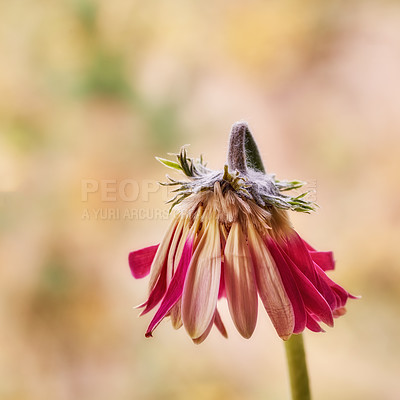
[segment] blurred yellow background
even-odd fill
[[[314,399],[332,400],[396,400],[400,398],[400,348],[399,195],[400,173],[400,2],[392,1],[251,0],[247,2],[220,0],[212,3],[188,1],[86,0],[0,1],[0,324],[0,398],[6,400],[85,400],[288,399],[289,393],[283,347],[261,305],[257,331],[248,342],[235,331],[225,304],[220,308],[230,336],[226,341],[215,330],[201,346],[194,345],[182,329],[176,332],[165,320],[150,340],[143,337],[151,316],[137,318],[139,312],[131,307],[146,299],[147,281],[134,281],[127,264],[128,251],[159,242],[167,226],[165,191],[154,186],[167,172],[153,157],[177,151],[182,144],[190,143],[189,153],[194,156],[203,153],[211,168],[222,169],[230,126],[238,119],[248,120],[268,169],[282,179],[301,179],[316,182],[317,214],[291,216],[299,233],[320,250],[334,250],[338,269],[329,275],[362,300],[350,301],[347,315],[325,334],[305,334]],[[114,192],[125,179],[139,183],[129,202]],[[106,181],[107,188],[87,193],[88,186]]]

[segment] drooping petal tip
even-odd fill
[[[289,334],[285,335],[281,335],[280,338],[284,341],[285,341],[289,340],[292,335],[293,334]]]

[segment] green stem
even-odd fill
[[[292,397],[292,400],[310,400],[311,398],[305,352],[302,334],[297,335],[292,335],[290,339],[285,342],[285,347],[287,359],[290,381]]]

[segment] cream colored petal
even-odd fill
[[[175,217],[171,223],[162,241],[159,246],[151,267],[149,286],[150,291],[153,290],[157,282],[161,272],[164,266],[167,267],[167,259],[172,238],[175,233],[178,224],[180,219],[179,217]]]
[[[211,331],[212,327],[214,323],[214,318],[213,318],[210,323],[206,330],[205,331],[200,337],[192,339],[195,344],[201,344],[208,336]]]
[[[223,224],[220,224],[221,240],[221,245],[223,249],[225,246],[228,235],[228,234],[227,230]]]
[[[176,256],[178,256],[177,252],[178,246],[182,241],[182,233],[183,233],[185,218],[180,218],[177,225],[170,244],[168,252],[167,261],[167,275],[166,273],[167,285],[168,285],[172,278],[174,272],[175,260]],[[183,251],[183,245],[182,248]]]
[[[214,216],[208,221],[203,234],[192,258],[186,279],[182,297],[182,317],[183,323],[188,333],[193,339],[198,338],[204,333],[213,319],[217,301],[220,282],[221,268],[221,257],[219,228],[217,220]]]
[[[173,307],[170,312],[171,322],[174,329],[178,329],[182,326],[181,311],[181,300],[178,300],[178,301]]]
[[[278,269],[265,244],[251,222],[248,222],[248,241],[251,254],[253,261],[259,295],[270,318],[279,336],[284,340],[288,339],[293,332],[294,324],[294,315],[292,306],[284,287]]]
[[[239,222],[233,223],[225,246],[224,257],[224,270],[225,288],[230,312],[235,325],[239,332],[243,337],[248,338],[253,334],[257,320],[258,304],[257,289],[255,280],[254,271],[251,255],[244,235]]]
[[[197,247],[203,234],[204,230],[202,226],[202,220],[204,212],[204,208],[200,205],[195,215],[194,221],[192,226],[191,227],[191,231],[194,236],[194,245],[193,249],[195,250]]]
[[[218,309],[217,308],[215,312],[214,323],[218,330],[219,330],[223,337],[228,338],[228,336],[227,332],[220,315],[218,311]]]
[[[225,195],[224,200],[224,207],[222,215],[223,219],[224,219],[223,222],[232,223],[232,222],[237,220],[239,211],[238,203],[237,198],[238,200],[238,196],[233,193],[232,191],[228,191]]]
[[[172,241],[168,255],[167,274],[167,284],[171,281],[172,277],[175,272],[181,258],[186,241],[187,240],[190,228],[189,225],[189,218],[182,218],[177,228]]]

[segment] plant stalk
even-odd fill
[[[291,390],[292,400],[311,400],[311,398],[305,352],[302,334],[295,335],[294,333],[289,340],[285,341],[285,347],[288,366]]]

